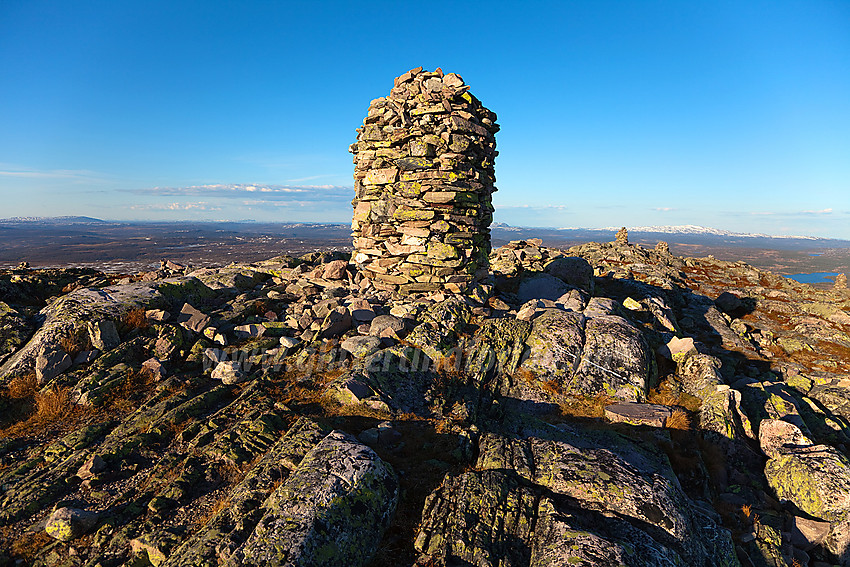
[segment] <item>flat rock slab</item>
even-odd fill
[[[257,526],[226,565],[231,566],[333,566],[344,565],[354,567],[365,565],[369,561],[394,513],[398,498],[398,482],[394,471],[368,447],[346,433],[337,430],[330,433],[309,452],[283,484],[271,494],[263,505],[264,513]]]
[[[622,423],[626,423],[634,425],[646,425],[654,427],[664,427],[668,418],[672,415],[672,411],[670,407],[662,405],[627,402],[609,405],[605,409],[605,417],[612,422]]]

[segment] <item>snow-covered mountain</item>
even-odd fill
[[[678,234],[707,235],[735,237],[740,238],[785,238],[815,240],[820,240],[820,238],[808,236],[774,235],[770,235],[762,233],[740,233],[695,225],[679,225],[677,226],[646,226],[626,227],[630,233],[645,233]],[[620,227],[608,227],[600,230],[615,231]]]

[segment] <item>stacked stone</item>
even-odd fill
[[[494,185],[495,133],[499,130],[495,114],[484,107],[468,90],[461,77],[454,73],[424,72],[420,66],[398,77],[389,95],[372,101],[362,127],[358,128],[357,142],[350,147],[355,163],[355,192],[352,231],[354,249],[353,260],[364,276],[378,288],[405,294],[443,289],[452,292],[462,292],[472,283],[487,276],[490,245],[489,227],[493,211],[491,195],[496,189]]]

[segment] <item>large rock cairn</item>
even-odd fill
[[[486,277],[490,244],[489,229],[493,211],[491,195],[496,189],[494,185],[495,134],[499,129],[495,114],[484,107],[468,90],[461,77],[454,73],[424,72],[420,66],[398,77],[389,95],[372,101],[362,127],[358,128],[357,142],[350,147],[355,163],[355,192],[352,231],[354,250],[353,260],[364,276],[378,288],[406,294],[441,289],[452,292],[463,292],[473,282]]]

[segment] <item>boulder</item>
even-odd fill
[[[814,443],[807,437],[803,433],[796,425],[788,422],[776,419],[764,419],[759,424],[759,431],[758,438],[761,450],[769,458],[776,458],[781,457],[783,453],[797,449],[811,446]]]
[[[185,303],[177,317],[177,323],[187,329],[200,334],[210,321],[210,317],[192,306],[188,303]]]
[[[427,356],[421,349],[410,346],[394,346],[376,352],[359,361],[350,372],[345,373],[329,385],[328,390],[335,398],[339,399],[338,391],[342,392],[343,399],[353,400],[344,392],[354,385],[358,390],[351,390],[355,401],[363,401],[366,396],[370,399],[369,403],[378,402],[381,407],[405,413],[414,413],[421,416],[433,417],[434,405],[440,405],[443,401],[434,390],[440,378],[435,371],[436,362]]]
[[[84,322],[108,319],[119,320],[131,310],[141,308],[159,308],[187,299],[209,297],[212,291],[195,278],[186,277],[159,281],[152,283],[131,283],[100,288],[80,288],[64,295],[41,310],[38,316],[44,322],[24,346],[4,362],[0,370],[0,378],[7,375],[24,373],[34,369],[36,358],[47,349],[52,352],[62,339]]]
[[[404,322],[400,318],[393,315],[380,315],[375,317],[371,320],[369,334],[376,337],[397,336],[403,333],[405,326]]]
[[[107,468],[106,462],[98,455],[93,455],[77,470],[76,475],[78,477],[82,480],[90,479]]]
[[[355,358],[363,358],[372,354],[380,349],[381,345],[381,340],[373,336],[356,336],[345,339],[340,345],[342,349],[350,353]]]
[[[694,341],[692,337],[680,338],[673,336],[668,342],[657,349],[658,353],[663,356],[674,361],[684,358],[685,355],[690,352],[695,351]]]
[[[807,445],[809,446],[777,447],[772,452],[777,455],[769,459],[765,467],[764,473],[769,485],[779,499],[789,501],[802,511],[818,519],[833,522],[838,522],[847,518],[850,511],[850,461],[835,448],[825,445]]]
[[[37,380],[39,385],[43,385],[70,368],[73,362],[70,356],[61,349],[54,347],[50,347],[37,356],[35,363],[35,371]]]
[[[114,322],[110,320],[101,320],[103,321],[91,322],[88,325],[88,333],[92,346],[97,349],[103,351],[107,351],[117,347],[120,342],[120,338]]]
[[[322,274],[322,278],[328,280],[338,280],[346,278],[348,262],[344,260],[334,260],[325,265]]]
[[[69,507],[63,507],[54,511],[47,520],[45,527],[47,534],[60,541],[67,542],[75,539],[85,534],[94,527],[98,519],[97,514],[81,509]]]
[[[561,256],[551,261],[545,268],[545,272],[560,279],[570,285],[584,290],[590,293],[594,292],[594,273],[593,268],[587,260],[583,258],[574,256]]]
[[[524,303],[533,299],[548,299],[553,301],[557,300],[565,294],[569,292],[570,288],[564,281],[557,277],[546,273],[542,273],[524,277],[521,281],[517,293],[520,302]]]
[[[702,390],[702,404],[700,408],[700,418],[699,423],[701,429],[712,432],[730,440],[742,441],[746,438],[756,439],[749,417],[743,410],[741,406],[742,397],[740,392],[725,385],[718,385],[710,390],[706,389]]]
[[[665,427],[668,419],[672,414],[671,408],[667,406],[655,404],[646,404],[630,402],[609,405],[605,409],[605,418],[616,423],[625,423],[633,425],[645,425],[653,427]]]
[[[156,357],[151,357],[142,363],[142,370],[146,370],[156,380],[162,380],[167,373],[164,366],[162,364]]]
[[[589,319],[585,326],[585,342],[581,358],[575,371],[576,377],[572,386],[575,391],[592,396],[604,391],[616,399],[630,401],[644,401],[649,388],[654,382],[657,372],[654,363],[654,356],[641,332],[624,319],[616,316],[604,316]]]
[[[324,319],[321,325],[321,335],[324,339],[338,336],[344,333],[350,329],[352,324],[352,319],[351,315],[346,307],[340,306],[331,310]]]
[[[241,362],[235,361],[221,361],[216,365],[211,374],[211,378],[217,380],[221,380],[223,384],[227,384],[227,385],[239,383],[247,378],[247,374],[243,371]]]
[[[721,311],[728,314],[733,315],[740,311],[745,306],[739,297],[729,292],[722,292],[715,300],[716,307]]]
[[[479,444],[479,458],[474,471],[447,475],[438,489],[428,496],[414,545],[421,554],[420,565],[441,557],[445,564],[482,564],[479,558],[487,558],[487,565],[523,566],[578,565],[630,565],[634,566],[683,565],[706,567],[739,565],[729,533],[695,508],[682,491],[664,456],[641,448],[619,436],[565,428],[544,427],[540,430],[528,430],[515,437],[492,434],[483,435]]]
[[[241,338],[256,338],[261,337],[268,331],[264,325],[256,324],[245,324],[234,327],[233,331]]]
[[[525,321],[506,318],[498,319],[485,319],[473,337],[471,346],[466,357],[466,370],[478,384],[483,384],[495,375],[509,375],[515,372],[522,360],[526,347],[525,342],[532,327],[530,323]]]

